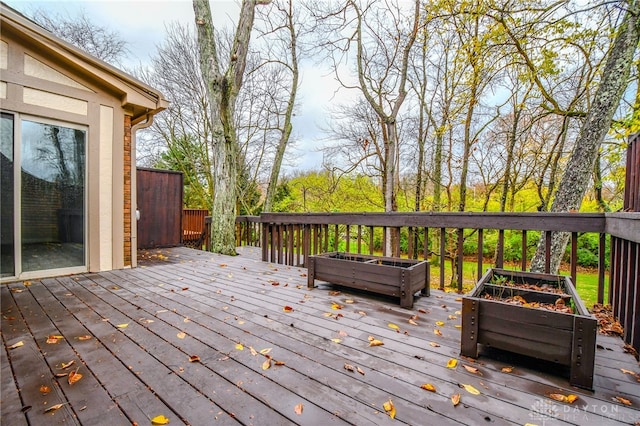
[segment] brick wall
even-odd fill
[[[125,115],[124,120],[124,216],[123,220],[124,232],[124,266],[132,266],[132,225],[131,221],[132,213],[132,188],[131,184],[132,172],[131,168],[132,160],[131,133],[131,118],[129,115]]]

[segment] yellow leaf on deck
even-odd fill
[[[578,398],[578,396],[573,394],[571,394],[567,396],[567,402],[571,404],[577,400]]]
[[[453,320],[457,319],[457,316],[455,315],[449,315],[448,318],[449,320]]]
[[[432,392],[436,392],[436,390],[435,386],[430,383],[426,383],[428,384],[422,384],[421,387],[423,389]]]
[[[631,406],[632,405],[631,401],[625,398],[618,396],[616,396],[615,399],[616,400],[621,403],[625,405]]]
[[[92,337],[91,335],[82,335],[84,336],[80,336],[79,335],[78,340],[83,341],[89,340],[93,338]]]
[[[480,391],[471,385],[465,384],[459,384],[459,386],[463,388],[468,392],[474,395],[480,395]]]
[[[70,385],[72,385],[78,381],[84,376],[76,371],[69,372],[68,379],[69,386]]]
[[[259,351],[259,353],[263,355],[265,355],[269,354],[272,350],[272,348],[266,348]]]
[[[184,339],[186,337],[186,333],[182,332],[179,332],[177,335],[178,338],[180,339]]]
[[[342,340],[338,338],[334,338],[330,340],[333,342],[336,343],[341,343]]]
[[[294,407],[294,411],[297,415],[301,415],[303,412],[303,405],[301,402]]]
[[[8,349],[15,349],[24,345],[24,342],[22,341],[20,341],[14,344],[9,346]]]
[[[46,341],[47,344],[56,344],[58,343],[58,339],[51,337],[49,337]]]
[[[430,346],[435,347],[440,347],[441,345],[435,342],[430,342],[430,344],[429,342]]]
[[[411,319],[409,319],[408,322],[413,325],[416,326],[418,326],[418,323]]]
[[[437,336],[442,336],[442,332],[438,329],[434,329],[434,334],[439,335]]]
[[[75,360],[72,360],[67,363],[63,363],[61,366],[62,369],[66,369],[68,368],[75,363]]]
[[[453,369],[456,368],[457,364],[457,359],[450,359],[447,363],[447,368]]]
[[[339,304],[335,303],[333,303],[331,307],[331,309],[335,310],[339,310],[343,308],[343,306]]]
[[[284,312],[289,313],[294,311],[294,309],[290,306],[284,306],[283,309]]]
[[[121,323],[123,324],[118,324],[116,327],[120,329],[123,329],[128,327],[129,323]]]
[[[467,371],[473,374],[483,375],[482,374],[478,368],[466,365],[463,364],[463,366],[466,370]]]
[[[454,325],[454,327],[458,329],[462,328],[462,326],[458,324]]]
[[[241,343],[237,343],[239,344],[236,344],[235,348],[238,350],[242,351],[244,348],[242,344]]]
[[[457,297],[456,299],[455,297],[455,301],[460,302],[462,301],[462,298],[461,297]]]
[[[442,321],[437,321],[436,324],[438,326],[444,326],[445,323]]]
[[[346,298],[345,303],[349,304],[353,304],[354,302],[355,301],[351,299],[347,299]]]
[[[258,353],[253,347],[249,346],[250,351],[253,356],[257,356],[258,354]]]
[[[554,393],[548,395],[548,397],[557,401],[571,404],[577,400],[579,396],[573,394],[567,395],[566,395]]]
[[[271,360],[272,359],[268,358],[263,362],[262,367],[262,369],[265,370],[269,369],[271,366]]]
[[[385,344],[381,341],[377,339],[374,339],[370,341],[369,344],[370,347],[375,346],[381,346]]]
[[[189,357],[189,362],[200,362],[200,357],[197,355],[193,355]]]
[[[40,392],[44,395],[49,394],[47,393],[51,392],[51,388],[49,386],[45,385],[41,385],[39,389]]]
[[[151,419],[152,426],[153,425],[164,425],[169,424],[170,420],[166,417],[163,415],[159,415]]]
[[[66,404],[60,403],[61,404],[56,404],[44,410],[44,413],[46,413],[57,410],[61,408]]]
[[[453,405],[456,406],[460,403],[460,399],[461,397],[459,393],[458,393],[451,396],[451,400]]]
[[[360,367],[357,366],[356,369],[359,374],[364,375],[365,375],[364,369],[363,371]]]
[[[515,367],[509,366],[505,367],[504,366],[501,370],[501,372],[506,373],[512,373],[514,368]]]
[[[383,407],[384,409],[391,418],[394,419],[396,415],[396,408],[390,398],[387,402],[383,403]]]
[[[399,326],[393,323],[389,323],[388,326],[390,328],[395,330],[399,330]]]

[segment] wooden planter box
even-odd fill
[[[428,262],[424,261],[338,252],[332,252],[309,257],[307,262],[308,270],[308,287],[313,288],[316,279],[356,289],[399,298],[401,307],[412,308],[414,295],[418,290],[423,295],[429,296],[428,269]]]
[[[476,286],[470,296],[463,297],[462,322],[461,355],[476,358],[478,354],[478,344],[484,345],[561,364],[570,368],[570,384],[592,390],[596,342],[597,321],[588,311],[577,294],[570,277],[563,276],[496,269],[489,269]],[[560,305],[571,306],[574,313],[567,313],[542,308],[539,304],[556,304]],[[546,290],[555,289],[556,293],[531,289],[532,285],[542,286]],[[517,305],[523,301],[517,298],[523,298],[527,303],[523,305]],[[524,289],[522,284],[530,286]]]

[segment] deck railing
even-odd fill
[[[463,277],[464,252],[465,240],[471,237],[476,245],[475,268],[478,280],[489,262],[495,267],[504,267],[505,232],[516,232],[520,234],[521,259],[517,265],[520,270],[528,270],[531,260],[530,247],[538,242],[530,235],[536,230],[545,235],[545,272],[550,271],[550,236],[555,232],[570,232],[569,273],[578,288],[581,282],[577,278],[578,254],[578,237],[584,233],[595,233],[598,237],[598,303],[612,303],[615,314],[625,329],[625,341],[640,351],[640,213],[452,213],[425,213],[344,213],[322,214],[264,213],[260,216],[237,217],[238,244],[261,246],[263,261],[304,267],[306,258],[310,255],[331,251],[373,254],[376,246],[381,247],[382,255],[404,256],[438,262],[440,267],[439,286],[445,288],[446,259],[454,260],[457,277]],[[497,230],[497,248],[491,261],[487,260],[485,238],[488,230]],[[610,252],[609,289],[606,293],[606,238],[610,238]],[[457,279],[457,290],[462,291],[462,279]],[[387,234],[391,245],[387,245]]]
[[[201,249],[203,244],[205,241],[205,219],[209,213],[209,211],[205,209],[183,209],[182,214],[182,243],[187,246]]]

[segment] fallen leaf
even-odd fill
[[[425,384],[422,384],[420,387],[425,390],[432,392],[436,392],[436,390],[435,386],[429,383]]]
[[[567,396],[567,402],[571,404],[577,400],[578,398],[578,396],[573,394],[571,394]]]
[[[438,326],[444,326],[445,323],[442,321],[437,321],[436,324]]]
[[[228,265],[224,263],[219,264],[220,267],[227,267]]]
[[[453,326],[456,328],[459,329],[463,328],[462,327],[462,326],[458,324],[457,324]]]
[[[439,335],[437,336],[442,336],[442,332],[438,329],[434,329],[434,334]]]
[[[394,419],[396,415],[396,408],[390,398],[387,402],[383,403],[383,407],[384,409],[391,418]]]
[[[301,415],[303,412],[303,405],[301,402],[294,407],[294,411],[297,415]]]
[[[356,367],[356,368],[359,374],[360,373],[361,375],[365,375],[364,369],[363,371],[360,367]]]
[[[578,396],[570,394],[571,395],[566,395],[554,393],[548,395],[550,398],[560,402],[563,402],[571,404],[577,400]]]
[[[259,353],[263,355],[265,355],[269,354],[272,350],[272,348],[266,348],[259,351]]]
[[[179,332],[177,335],[178,338],[180,339],[184,339],[186,337],[186,333],[182,332]]]
[[[435,347],[440,347],[441,345],[435,342],[430,342],[430,344],[429,342],[430,346]]]
[[[331,341],[335,343],[341,343],[342,341],[341,339],[337,338],[332,338]]]
[[[331,309],[335,310],[339,310],[343,308],[343,306],[339,304],[335,303],[332,303]]]
[[[348,335],[349,334],[345,331],[342,330],[338,331],[338,335],[342,337],[347,337]]]
[[[244,347],[241,343],[239,343],[235,345],[235,349],[241,351],[245,348]]]
[[[466,371],[467,371],[473,374],[475,374],[482,375],[482,374],[478,368],[462,364]]]
[[[461,387],[465,389],[468,392],[474,395],[480,395],[480,391],[471,385],[465,384],[459,384],[459,387]]]
[[[293,308],[290,306],[284,306],[283,309],[283,311],[288,313],[293,312]]]
[[[399,330],[399,326],[393,323],[389,323],[388,326],[390,328],[395,330]]]
[[[419,309],[418,312],[425,314],[427,313],[427,311],[423,309]]]
[[[72,360],[67,363],[63,363],[61,366],[61,369],[66,369],[68,368],[75,363],[75,360]]]
[[[341,294],[341,293],[342,292],[338,291],[333,290],[335,291],[330,291],[328,294],[331,296],[337,296]]]
[[[61,404],[56,404],[52,406],[51,406],[44,410],[44,413],[55,411],[61,408],[68,403],[59,403]]]
[[[353,365],[346,363],[344,365],[344,369],[348,371],[355,372],[355,367]]]
[[[514,368],[515,367],[509,366],[507,367],[503,367],[501,370],[501,372],[506,373],[512,373]]]
[[[385,344],[381,341],[377,339],[374,339],[370,341],[369,344],[370,347],[377,346],[381,346]]]
[[[80,380],[80,379],[84,376],[76,371],[78,371],[76,368],[76,370],[69,373],[68,376],[68,381],[69,385],[72,385]]]
[[[449,320],[453,320],[457,319],[457,316],[455,315],[449,315],[448,318]]]
[[[360,316],[365,316],[367,315],[366,312],[362,311],[358,311],[358,314],[362,315]]]
[[[82,335],[84,336],[80,336],[79,335],[78,340],[83,341],[89,340],[93,338],[92,337],[91,335]]]
[[[631,406],[632,405],[631,401],[625,398],[618,396],[617,397],[616,395],[615,400],[625,405]]]
[[[170,421],[169,418],[168,418],[163,415],[159,415],[151,419],[152,426],[153,425],[164,425],[169,424]]]
[[[254,348],[250,346],[249,348],[251,353],[253,356],[257,356],[258,354],[258,353]]]
[[[116,327],[120,329],[123,329],[128,327],[129,323],[121,323],[123,324],[118,324]]]
[[[457,359],[450,359],[447,363],[447,368],[453,369],[456,368],[457,364]]]
[[[39,389],[40,393],[42,393],[44,395],[49,394],[47,393],[51,392],[51,388],[49,386],[45,385],[41,385]]]
[[[193,355],[189,357],[189,362],[200,362],[200,357],[197,355]]]
[[[271,366],[271,358],[267,358],[263,363],[262,365],[262,369],[265,370],[269,369]]]
[[[458,310],[459,311],[455,311],[454,314],[457,315],[461,315],[462,313],[462,312]]]
[[[460,302],[463,300],[461,297],[457,297],[456,299],[455,297],[455,301]]]
[[[283,361],[274,360],[274,365],[279,366],[285,365],[285,362]]]
[[[458,393],[451,396],[451,401],[454,406],[457,406],[460,402],[461,395]]]
[[[413,325],[416,326],[419,324],[414,321],[415,320],[409,319],[408,322]]]
[[[49,337],[46,341],[47,344],[56,344],[58,343],[58,339],[51,337]]]

